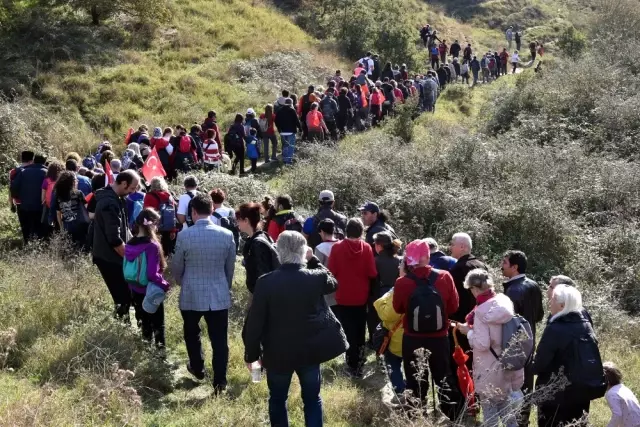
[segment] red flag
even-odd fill
[[[105,162],[105,167],[104,169],[107,180],[106,178],[105,182],[105,187],[108,185],[113,184],[115,181],[109,162]]]
[[[131,137],[134,132],[134,129],[130,127],[128,131],[124,140],[125,146],[128,146],[129,142]]]
[[[145,163],[141,170],[142,173],[146,180],[149,181],[155,177],[165,177],[166,173],[158,157],[157,152],[155,146],[147,158]]]

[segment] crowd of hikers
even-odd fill
[[[164,302],[173,282],[178,285],[189,373],[201,381],[206,377],[199,321],[205,319],[213,353],[213,386],[216,394],[224,392],[227,385],[229,312],[234,271],[244,267],[249,298],[242,332],[247,366],[256,382],[265,370],[269,391],[269,416],[273,426],[288,426],[286,403],[293,372],[300,380],[306,426],[322,426],[321,364],[345,354],[344,375],[357,381],[364,377],[367,352],[374,352],[395,393],[394,406],[424,413],[430,389],[433,403],[450,421],[472,416],[481,408],[486,426],[528,426],[532,404],[537,406],[538,426],[586,425],[591,400],[605,396],[612,411],[611,426],[640,426],[640,407],[633,393],[621,383],[622,373],[610,362],[602,364],[592,321],[573,279],[560,275],[552,277],[545,292],[549,303],[546,320],[542,287],[527,276],[528,257],[519,250],[506,251],[500,267],[505,280],[499,293],[488,266],[472,254],[472,238],[463,232],[452,235],[447,256],[432,237],[403,244],[393,230],[390,215],[374,202],[364,202],[357,217],[349,218],[335,210],[335,197],[331,189],[319,192],[317,213],[305,219],[295,212],[293,199],[286,195],[229,206],[223,189],[203,189],[191,169],[244,171],[245,155],[255,172],[258,159],[276,160],[279,133],[284,164],[292,164],[297,134],[309,140],[335,140],[348,131],[375,126],[408,98],[417,97],[420,110],[433,111],[439,91],[459,78],[488,81],[505,73],[509,59],[515,73],[522,34],[507,29],[508,49],[514,39],[517,51],[474,56],[471,46],[448,45],[427,24],[419,33],[431,53],[432,71],[410,78],[407,66],[380,65],[377,55],[368,53],[345,80],[338,70],[324,89],[312,86],[299,98],[287,91],[259,115],[250,107],[245,116],[238,114],[223,138],[213,110],[200,125],[131,130],[121,157],[105,138],[94,155],[84,157],[70,152],[63,163],[29,151],[21,152],[20,165],[10,172],[9,204],[17,214],[25,243],[64,232],[79,251],[89,252],[114,301],[116,317],[129,324],[131,307],[144,340],[154,343],[160,356],[166,354]],[[167,185],[181,176],[184,192],[174,195]],[[543,47],[532,46],[533,60]],[[539,341],[539,325],[545,325]]]
[[[21,166],[12,171],[11,206],[16,208],[25,241],[46,237],[57,229],[67,234],[80,250],[89,251],[113,299],[117,317],[128,324],[131,306],[143,338],[154,344],[162,358],[165,353],[164,301],[173,283],[180,285],[179,305],[188,357],[187,371],[199,380],[206,378],[199,320],[204,317],[213,352],[213,386],[216,394],[224,392],[227,382],[229,313],[235,268],[245,268],[249,298],[242,334],[247,365],[256,381],[265,370],[269,389],[269,415],[273,426],[288,426],[286,401],[293,372],[300,379],[306,426],[322,426],[321,363],[345,354],[344,375],[355,380],[364,378],[367,351],[374,352],[395,393],[393,406],[426,412],[429,389],[434,394],[433,402],[450,420],[459,420],[481,409],[486,426],[528,426],[531,405],[538,406],[538,426],[586,425],[591,400],[605,396],[612,410],[611,426],[638,427],[640,407],[634,394],[622,384],[620,371],[611,363],[602,363],[590,316],[574,281],[567,276],[552,276],[546,291],[549,304],[546,320],[542,287],[527,276],[528,259],[522,251],[506,251],[500,267],[505,280],[499,293],[487,265],[473,255],[471,237],[464,232],[452,235],[447,256],[432,237],[402,245],[390,223],[392,218],[373,201],[362,204],[359,217],[349,218],[334,210],[335,196],[329,189],[319,192],[317,213],[305,219],[295,212],[292,198],[285,195],[228,207],[223,189],[202,189],[194,175],[183,176],[184,193],[172,195],[164,178],[157,176],[146,183],[130,165],[141,163],[137,152],[119,166],[109,150],[102,152],[97,164],[78,167],[78,155],[71,152],[64,164],[24,151]],[[539,340],[535,339],[541,322],[545,327]]]

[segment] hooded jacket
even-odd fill
[[[116,194],[112,187],[108,186],[95,192],[96,204],[93,232],[93,244],[92,251],[93,257],[109,262],[117,264],[122,264],[122,257],[113,249],[127,242],[128,232],[126,205],[124,200]]]
[[[293,219],[297,217],[295,211],[291,210],[284,210],[277,212],[269,223],[268,229],[267,231],[269,235],[274,242],[278,240],[279,234],[285,231],[285,224],[288,220]]]
[[[385,328],[391,332],[398,323],[402,319],[402,315],[396,312],[393,307],[393,298],[394,290],[391,289],[373,303],[375,309]],[[391,337],[388,347],[389,351],[396,356],[402,357],[402,342],[404,330],[401,322],[398,327]]]
[[[169,290],[169,284],[163,276],[160,261],[160,246],[157,242],[153,241],[148,237],[134,237],[127,242],[125,249],[125,257],[130,263],[143,253],[146,253],[147,265],[147,277],[149,281],[159,286],[166,292]],[[130,283],[129,287],[134,293],[142,294],[146,294],[146,287],[140,287]]]
[[[338,281],[338,288],[336,294],[336,301],[338,305],[353,306],[361,306],[367,303],[370,287],[370,282],[377,277],[377,272],[372,249],[370,245],[361,240],[346,239],[335,244],[332,248],[331,254],[329,258],[328,268]]]
[[[491,348],[499,356],[502,352],[502,325],[511,320],[515,314],[513,304],[505,294],[499,294],[476,307],[473,327],[468,334],[468,339],[473,352],[473,373],[475,389],[481,398],[497,398],[508,395],[510,392],[520,390],[524,382],[524,369],[509,371],[503,369],[499,362],[491,352]]]
[[[275,124],[277,128],[280,133],[290,133],[295,134],[298,130],[302,130],[301,124],[297,114],[294,108],[289,106],[285,106],[277,110],[278,111],[275,118]]]
[[[14,179],[11,182],[10,188],[12,197],[16,199],[20,200],[20,208],[25,211],[32,212],[39,212],[42,210],[41,195],[42,184],[47,174],[47,168],[42,164],[35,164],[35,163],[18,169]]]

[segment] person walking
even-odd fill
[[[198,181],[196,177],[192,175],[185,176],[183,183],[185,193],[180,196],[178,200],[178,205],[176,215],[178,223],[181,224],[181,230],[193,226],[193,221],[190,210],[191,201],[198,193]],[[211,141],[215,144],[215,141]],[[210,128],[207,132],[211,130]]]
[[[143,202],[143,208],[152,208],[159,212],[161,218],[157,228],[160,235],[160,239],[164,253],[167,256],[173,252],[177,230],[176,210],[177,206],[169,190],[168,184],[163,177],[153,177],[149,184],[149,190],[144,197]]]
[[[552,316],[540,339],[533,363],[533,371],[537,376],[536,387],[537,393],[547,389],[547,393],[542,393],[538,399],[538,423],[539,427],[580,426],[587,426],[590,401],[605,395],[607,385],[597,340],[590,324],[581,314],[582,306],[582,299],[578,289],[558,284],[553,291],[549,306]],[[567,378],[568,382],[557,384],[558,376]]]
[[[54,188],[55,202],[51,204],[54,206],[58,226],[60,230],[64,230],[70,237],[72,242],[77,249],[81,249],[85,246],[87,239],[87,234],[90,221],[88,212],[86,208],[87,203],[83,194],[78,188],[78,183],[76,175],[72,172],[68,171],[64,171],[59,176]]]
[[[403,375],[402,368],[403,357],[402,356],[402,345],[404,330],[402,326],[403,315],[396,312],[393,307],[393,298],[394,292],[392,287],[373,303],[375,308],[384,328],[391,334],[390,340],[386,349],[383,355],[386,369],[386,373],[393,388],[394,393],[398,397],[403,394],[406,388],[406,383]]]
[[[429,371],[438,389],[440,410],[452,421],[456,419],[455,403],[447,392],[453,386],[448,378],[451,373],[451,349],[448,339],[449,316],[458,309],[458,295],[453,279],[448,272],[436,270],[429,266],[430,253],[428,244],[420,239],[407,244],[405,251],[405,274],[395,282],[393,298],[393,309],[400,314],[404,314],[403,323],[404,332],[402,346],[402,353],[407,389],[412,391],[413,397],[426,405],[426,401],[429,388]],[[420,348],[430,352],[427,361],[429,370],[419,369]]]
[[[338,282],[338,289],[336,294],[337,305],[331,307],[343,326],[349,344],[349,348],[346,353],[347,375],[356,378],[361,378],[363,374],[365,336],[367,321],[367,303],[370,293],[370,281],[376,278],[377,274],[372,247],[361,239],[365,228],[359,218],[353,218],[348,221],[346,229],[346,239],[335,244],[332,248],[329,260],[328,267]]]
[[[12,181],[10,187],[11,196],[15,199],[21,201],[17,206],[18,216],[23,237],[25,244],[34,238],[40,238],[44,237],[44,228],[42,224],[43,202],[41,194],[42,186],[47,174],[46,157],[42,155],[35,155],[33,159],[33,163],[26,162],[25,166],[18,168]]]
[[[306,219],[303,225],[303,233],[307,239],[309,245],[313,250],[323,241],[318,230],[318,225],[325,219],[331,219],[334,224],[334,234],[342,239],[345,235],[347,220],[346,216],[334,210],[335,202],[335,197],[333,192],[329,190],[322,190],[319,195],[319,208],[316,214]]]
[[[535,345],[536,331],[536,324],[542,321],[544,317],[544,311],[542,299],[542,292],[537,283],[526,277],[527,261],[526,255],[520,251],[507,251],[503,258],[501,267],[503,276],[508,279],[503,285],[504,293],[512,301],[516,314],[520,315],[528,321],[532,331]],[[530,364],[524,368],[524,383],[522,390],[524,396],[528,396],[533,392],[534,378],[533,371]],[[529,425],[529,418],[531,406],[530,398],[525,401],[519,417],[518,426],[525,427]]]
[[[462,50],[458,40],[454,40],[450,47],[449,52],[452,56],[454,58],[459,58],[460,51]]]
[[[125,322],[129,323],[129,311],[131,303],[131,294],[127,283],[124,277],[122,266],[125,253],[125,242],[129,240],[130,235],[127,216],[125,197],[136,191],[140,182],[140,178],[136,172],[127,169],[119,174],[114,183],[95,192],[95,215],[93,221],[93,233],[92,252],[93,260],[110,292],[115,306],[115,315]]]
[[[481,68],[481,67],[480,63],[474,55],[472,60],[471,60],[469,64],[469,69],[470,67],[473,77],[473,85],[475,86],[478,82],[479,76],[479,72]]]
[[[323,426],[322,403],[320,392],[322,378],[320,365],[338,356],[348,350],[347,340],[340,324],[324,302],[324,296],[336,291],[337,281],[312,253],[301,234],[293,231],[284,231],[277,242],[277,251],[281,266],[274,271],[263,276],[258,280],[244,330],[245,361],[250,372],[257,361],[266,371],[269,394],[269,417],[272,426],[289,426],[287,407],[288,393],[294,371],[298,376],[304,408],[305,427],[319,427]]]
[[[291,197],[285,194],[277,197],[275,204],[276,212],[270,220],[267,231],[273,241],[277,241],[279,235],[288,228],[294,228],[294,223],[298,223],[298,216],[293,209],[293,202]],[[300,225],[300,229],[295,231],[302,231],[302,224],[295,224],[296,227]]]
[[[267,104],[264,109],[264,113],[260,115],[259,121],[260,131],[262,132],[262,136],[264,156],[265,163],[268,163],[272,160],[277,160],[277,138],[275,134],[275,123],[276,115],[274,112],[274,106],[271,104]],[[269,155],[270,150],[271,152],[271,158]],[[270,149],[271,144],[271,151]]]
[[[236,212],[237,223],[240,232],[247,235],[242,251],[243,259],[243,265],[246,271],[246,285],[249,292],[253,295],[257,281],[260,277],[276,269],[280,266],[274,247],[273,241],[266,232],[260,229],[261,216],[260,212],[261,206],[257,203],[243,203]]]
[[[511,26],[506,30],[505,34],[508,45],[508,49],[511,49],[512,45],[513,37],[513,27]]]
[[[244,162],[245,152],[245,128],[243,124],[243,116],[237,112],[233,123],[226,134],[224,143],[226,152],[233,158],[232,169],[230,172],[231,175],[235,175],[237,166],[239,165],[239,176],[244,176],[245,174]]]
[[[503,340],[503,325],[510,321],[515,316],[514,305],[507,295],[496,293],[493,280],[487,270],[477,269],[469,272],[466,277],[464,286],[473,294],[476,300],[475,309],[468,315],[465,324],[458,324],[458,330],[467,337],[473,351],[473,372],[475,391],[480,399],[484,421],[483,426],[498,427],[501,420],[504,427],[517,427],[516,416],[518,406],[522,400],[523,396],[521,389],[524,382],[524,369],[512,370],[505,369],[495,355],[503,352],[502,344]]]
[[[302,131],[303,129],[300,121],[293,106],[293,100],[290,98],[286,98],[284,106],[278,110],[275,120],[275,124],[281,137],[282,153],[282,157],[284,165],[291,165],[292,163],[295,149],[296,137],[296,133],[298,130]]]
[[[388,214],[384,211],[383,212],[375,202],[366,202],[358,209],[361,213],[362,221],[367,228],[365,238],[366,242],[373,246],[374,242],[374,235],[383,231],[389,231],[395,238],[396,234],[392,227],[388,224],[389,218]]]
[[[546,293],[548,301],[550,301],[553,295],[553,291],[557,285],[563,285],[576,288],[577,290],[577,286],[574,280],[567,276],[563,275],[557,275],[550,278]],[[593,321],[591,316],[589,312],[583,307],[581,311],[581,315],[588,321],[593,329]],[[551,319],[552,315],[548,315],[547,324],[549,324]]]
[[[516,45],[516,50],[519,51],[521,50],[521,38],[522,34],[518,31],[515,32],[514,38]]]
[[[125,248],[123,268],[126,279],[133,266],[133,280],[127,280],[132,296],[132,301],[140,326],[143,338],[150,342],[154,341],[157,349],[164,349],[166,345],[165,334],[164,305],[162,301],[157,304],[152,302],[152,293],[160,293],[162,298],[169,290],[170,285],[164,277],[163,273],[167,265],[156,231],[161,216],[153,209],[147,208],[142,210],[136,219],[134,228],[135,236],[128,241]],[[146,262],[146,271],[136,271],[139,263]],[[152,313],[146,310],[156,310]]]
[[[425,241],[429,246],[430,252],[430,261],[429,265],[439,270],[450,271],[456,263],[457,261],[456,259],[450,256],[445,255],[442,251],[439,250],[439,246],[437,242],[434,238],[426,238]]]
[[[200,381],[205,376],[204,357],[200,336],[201,332],[199,322],[204,316],[213,352],[213,385],[215,394],[226,390],[229,352],[228,343],[228,311],[231,305],[231,288],[233,280],[236,249],[232,233],[224,228],[214,225],[210,218],[213,212],[213,201],[209,195],[200,192],[191,201],[191,214],[195,225],[180,232],[177,239],[175,252],[171,262],[171,270],[174,277],[181,287],[180,293],[179,306],[184,323],[184,337],[189,360],[187,370]]]
[[[622,383],[623,375],[613,362],[605,362],[603,366],[607,383],[607,390],[605,397],[612,414],[610,421],[607,427],[634,427],[640,425],[640,404],[637,398],[631,390]]]
[[[517,66],[519,62],[519,55],[518,50],[516,50],[511,57],[512,70],[512,74],[515,74],[516,72]]]

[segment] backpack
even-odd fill
[[[146,252],[143,252],[131,262],[125,257],[123,261],[123,270],[125,281],[128,283],[140,286],[146,287],[149,282],[147,274],[147,259]]]
[[[190,200],[188,204],[187,210],[187,214],[185,215],[186,219],[185,221],[187,225],[187,227],[190,227],[194,225],[194,223],[191,214],[191,201],[193,200],[194,194],[188,192],[184,194],[187,194],[190,198]]]
[[[607,388],[607,383],[605,377],[597,340],[593,333],[589,332],[581,335],[573,337],[567,351],[572,355],[566,359],[572,362],[565,365],[565,374],[579,398],[593,400],[604,396]]]
[[[255,240],[260,240],[269,245],[271,256],[271,271],[273,271],[280,267],[280,262],[278,258],[275,242],[271,238],[268,234],[264,233],[257,236]]]
[[[313,216],[312,225],[313,223],[313,231],[307,238],[308,242],[308,246],[313,249],[321,243],[323,242],[318,231],[318,226],[321,220],[321,219],[317,214]],[[339,240],[343,240],[345,237],[345,231],[340,225],[341,219],[336,215],[329,215],[322,219],[330,219],[334,221],[334,236]]]
[[[224,141],[225,147],[225,151],[229,152],[239,147],[243,144],[242,137],[234,130],[230,129],[225,136]]]
[[[285,221],[284,226],[284,230],[296,231],[297,232],[302,233],[303,229],[303,225],[300,217],[299,217],[294,214],[295,215],[291,218]]]
[[[176,227],[176,213],[174,204],[172,202],[171,197],[168,201],[164,202],[161,201],[160,196],[155,193],[147,193],[152,195],[159,200],[159,207],[160,221],[158,225],[158,231],[163,232],[167,232],[174,231]]]
[[[489,60],[489,68],[493,69],[494,67],[495,69],[496,63],[495,58],[493,57],[492,56]]]
[[[191,139],[189,136],[185,135],[180,138],[179,145],[179,151],[183,153],[189,153],[191,150]]]
[[[269,125],[267,118],[266,117],[264,118],[260,118],[259,121],[259,126],[261,131],[263,132],[267,132]]]
[[[435,287],[435,282],[439,276],[440,270],[432,269],[427,280],[417,277],[414,273],[410,272],[405,276],[414,281],[417,286],[410,296],[406,313],[409,330],[416,333],[431,333],[438,332],[448,327],[443,299]]]
[[[131,218],[129,218],[129,226],[132,227],[141,211],[144,209],[143,201],[141,200],[135,200],[137,201],[133,201],[133,206],[132,211]]]
[[[224,217],[217,212],[214,211],[212,215],[220,221],[220,226],[232,232],[236,248],[236,252],[238,251],[240,240],[240,235],[235,216],[235,214],[233,211],[226,217]]]
[[[519,315],[514,315],[512,319],[502,325],[502,340],[501,347],[502,351],[499,357],[490,346],[490,351],[506,371],[516,371],[524,368],[530,362],[534,347],[533,335],[530,324],[526,319]]]

